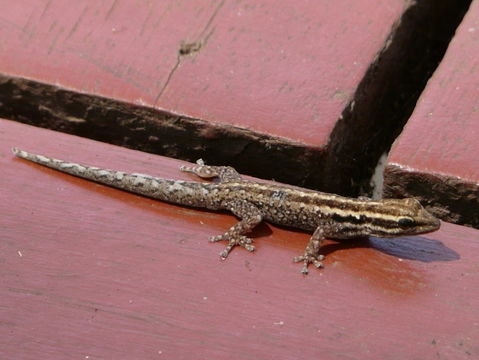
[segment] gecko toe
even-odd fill
[[[200,159],[196,162],[197,166],[180,166],[180,171],[191,173],[202,178],[213,178],[219,176],[219,174],[217,168],[219,167],[209,166],[205,165],[204,161]]]
[[[209,239],[210,242],[217,242],[223,240],[224,240],[224,235],[218,235],[214,236],[211,236]]]
[[[235,246],[240,246],[246,249],[247,251],[252,252],[256,249],[252,244],[254,240],[243,235],[239,236],[232,237],[226,233],[224,234],[210,237],[210,242],[217,242],[222,240],[229,241],[225,248],[221,253],[220,251],[220,256],[222,259],[226,259],[231,251],[232,251]]]
[[[306,275],[309,273],[308,268],[309,264],[313,264],[316,268],[323,268],[324,266],[320,260],[324,260],[324,255],[319,255],[315,256],[313,255],[306,254],[295,257],[293,260],[295,263],[302,262],[303,262],[303,266],[300,272]]]

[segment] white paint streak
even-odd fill
[[[387,163],[388,153],[386,151],[379,159],[374,172],[370,180],[370,184],[373,190],[372,199],[374,200],[378,200],[382,199],[383,194],[384,182],[384,170]]]

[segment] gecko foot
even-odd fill
[[[301,271],[303,274],[307,275],[308,273],[308,268],[309,264],[313,264],[316,268],[320,268],[324,266],[323,265],[320,261],[324,259],[324,255],[315,255],[311,254],[306,251],[303,255],[298,256],[293,259],[294,262],[303,262],[303,267]]]
[[[228,243],[225,248],[220,254],[221,258],[225,259],[231,251],[235,246],[240,246],[251,252],[255,250],[255,247],[252,245],[253,241],[252,239],[245,236],[241,236],[231,237],[228,233],[220,235],[210,237],[210,242],[216,242],[224,240],[229,242]]]
[[[196,162],[197,166],[189,167],[191,166],[182,166],[180,167],[180,171],[192,173],[202,178],[210,178],[218,176],[217,170],[216,172],[213,167],[205,165],[204,161],[202,159],[198,159]]]

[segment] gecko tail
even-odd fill
[[[158,178],[153,176],[135,173],[130,173],[91,166],[75,163],[26,152],[15,147],[10,150],[18,157],[48,167],[55,170],[102,184],[145,196],[160,200],[183,205],[201,207],[207,207],[208,203],[208,196],[211,196],[212,192],[206,189],[211,185],[201,183],[177,180]]]
[[[50,159],[41,155],[36,155],[20,149],[16,147],[12,147],[11,150],[15,156],[24,159],[37,163],[50,167],[51,167],[49,163],[55,159]]]
[[[31,154],[16,147],[12,147],[11,150],[14,155],[20,158],[29,159],[33,156]]]

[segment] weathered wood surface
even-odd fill
[[[224,263],[217,256],[223,245],[207,243],[208,236],[220,233],[236,221],[233,216],[169,205],[82,180],[14,158],[9,148],[15,146],[31,151],[88,164],[173,178],[189,179],[189,175],[177,171],[182,162],[3,120],[0,124],[0,238],[0,335],[0,359],[72,358],[107,359],[275,358],[368,359],[470,359],[479,356],[478,235],[477,230],[444,223],[440,231],[428,235],[393,239],[372,239],[368,242],[328,243],[324,270],[302,277],[299,266],[290,260],[304,248],[309,235],[269,225],[261,225],[255,233],[257,250],[253,255],[237,248]]]
[[[416,108],[391,152],[390,161],[394,166],[389,168],[387,174],[388,195],[393,197],[398,195],[421,197],[436,215],[447,221],[479,228],[479,100],[478,96],[479,80],[479,1],[474,0],[450,44],[443,60],[429,81],[419,100]]]
[[[479,99],[478,95],[479,83],[479,1],[474,0],[469,10],[451,42],[443,60],[436,71],[432,76],[402,134],[396,143],[391,155],[391,161],[418,170],[448,175],[456,177],[479,184]]]
[[[192,160],[201,156],[214,164],[227,163],[249,174],[352,196],[370,194],[370,179],[380,155],[387,150],[408,116],[431,66],[441,53],[454,26],[462,15],[467,0],[407,2],[396,0],[371,4],[371,0],[323,2],[304,0],[284,2],[279,6],[271,0],[233,2],[214,0],[144,2],[134,3],[124,0],[99,2],[47,0],[24,0],[5,5],[0,15],[0,103],[0,116],[171,157]]]
[[[207,243],[208,236],[220,233],[236,222],[233,216],[183,208],[132,195],[49,170],[14,158],[8,149],[12,146],[88,164],[173,178],[191,178],[177,170],[180,162],[1,120],[0,125],[0,265],[0,358],[39,359],[100,358],[260,358],[383,359],[438,358],[469,359],[479,356],[478,238],[478,231],[444,223],[440,231],[418,237],[337,244],[331,241],[326,248],[326,268],[303,277],[291,259],[304,248],[309,235],[264,224],[255,232],[257,253],[235,250],[225,263],[217,257],[223,245]],[[382,48],[393,25],[405,11],[404,2],[339,1],[328,3],[302,0],[280,7],[273,0],[236,2],[199,0],[150,3],[23,0],[3,6],[0,16],[0,71],[3,75],[24,77],[67,89],[161,109],[214,123],[235,125],[321,147],[378,51]],[[449,83],[443,97],[438,86],[430,100],[423,100],[393,153],[393,161],[427,172],[438,171],[470,178],[474,163],[474,82],[477,77],[461,74],[460,59],[468,72],[474,74],[477,54],[475,12],[461,28],[451,48],[465,52],[448,57],[429,85],[442,73],[443,80],[460,84],[455,93]],[[40,110],[70,122],[84,121],[83,117],[59,112],[43,103]],[[427,101],[434,104],[434,124],[422,117],[418,128],[418,114],[428,114]],[[403,143],[419,148],[420,161],[403,149]],[[466,111],[465,134],[460,135],[461,106]],[[434,151],[424,153],[420,139],[429,140]],[[251,144],[238,142],[229,152],[242,151]],[[85,109],[85,116],[100,110],[102,105]],[[64,105],[75,113],[78,104],[69,102]],[[466,140],[466,149],[456,147],[460,140]],[[456,133],[454,143],[442,138]],[[442,120],[446,133],[435,125]],[[446,147],[446,156],[435,150]],[[203,140],[214,134],[203,132]]]
[[[333,2],[319,2],[303,0],[278,4],[273,0],[252,0],[239,2],[219,0],[169,1],[138,3],[124,0],[99,2],[48,0],[22,0],[3,6],[0,18],[1,49],[0,70],[3,74],[28,78],[89,94],[102,96],[142,105],[151,106],[215,123],[230,124],[319,146],[325,145],[333,128],[371,63],[382,48],[395,23],[407,8],[402,0],[379,2],[342,0]]]

